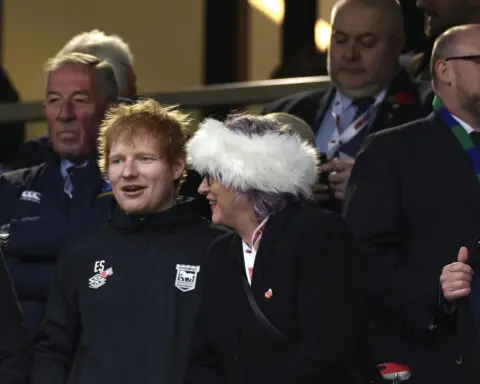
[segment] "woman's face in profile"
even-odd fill
[[[241,202],[237,199],[236,192],[219,181],[207,175],[203,179],[198,189],[198,192],[206,197],[210,204],[212,215],[212,223],[229,227],[234,228],[235,217],[241,208]]]

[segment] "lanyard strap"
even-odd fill
[[[334,136],[329,142],[328,145],[327,155],[329,158],[334,157],[342,145],[346,144],[350,141],[364,129],[368,126],[369,122],[370,111],[381,103],[381,98],[377,98],[377,100],[370,106],[368,110],[363,113],[348,126],[340,136],[339,125],[341,117],[341,100],[336,100],[334,104],[332,115],[334,120],[336,124],[336,128]]]
[[[462,147],[469,158],[470,161],[477,179],[480,183],[480,150],[477,148],[469,134],[466,131],[461,125],[450,113],[437,95],[435,95],[432,104],[434,109],[441,117],[451,130],[454,135]]]

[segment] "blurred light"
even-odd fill
[[[316,47],[319,51],[323,52],[327,51],[328,47],[329,47],[332,30],[331,25],[323,19],[318,19],[315,24],[315,43]]]
[[[248,0],[249,5],[263,14],[277,24],[282,24],[284,17],[285,7],[284,0]],[[315,45],[319,51],[324,52],[328,49],[332,30],[329,23],[322,19],[317,19],[314,32],[315,34]]]
[[[277,24],[281,24],[283,21],[285,8],[283,0],[248,0],[249,5],[262,13],[267,17]]]

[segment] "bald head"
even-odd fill
[[[452,114],[465,122],[476,130],[480,130],[480,24],[471,24],[451,28],[441,35],[435,42],[431,61],[432,79],[435,92],[448,110]]]
[[[351,98],[374,97],[381,91],[387,88],[399,70],[399,56],[404,46],[403,17],[401,8],[397,0],[341,0],[334,5],[331,16],[332,34],[328,54],[328,70],[332,81],[342,94]]]
[[[375,9],[381,12],[383,21],[385,21],[393,35],[404,35],[404,21],[402,8],[400,4],[397,0],[338,0],[334,5],[331,12],[331,24],[334,24],[336,16],[343,8],[350,6],[356,6]]]
[[[480,49],[476,48],[478,40],[480,36],[480,24],[470,24],[453,27],[449,29],[439,36],[436,40],[433,47],[430,66],[431,75],[434,86],[438,83],[438,62],[444,60],[457,56],[480,55]]]

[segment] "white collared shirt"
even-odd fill
[[[338,139],[337,124],[333,116],[335,105],[339,106],[341,113],[339,113],[340,119],[338,122],[338,127],[341,134],[353,121],[357,112],[357,108],[353,104],[353,100],[350,98],[340,93],[340,91],[336,90],[335,94],[323,118],[316,136],[316,145],[319,152],[324,153],[328,153],[328,143],[332,140]],[[383,102],[388,91],[385,89],[375,96],[375,100],[373,104]],[[369,129],[375,119],[378,108],[373,108],[370,112]]]
[[[270,216],[267,216],[257,227],[253,233],[251,241],[252,245],[252,249],[245,241],[242,240],[242,243],[244,259],[245,268],[247,279],[251,286],[251,274],[253,274],[253,270],[256,256],[259,244],[266,224]]]
[[[464,128],[467,133],[468,134],[469,134],[475,130],[468,124],[459,118],[452,114],[450,115]]]

